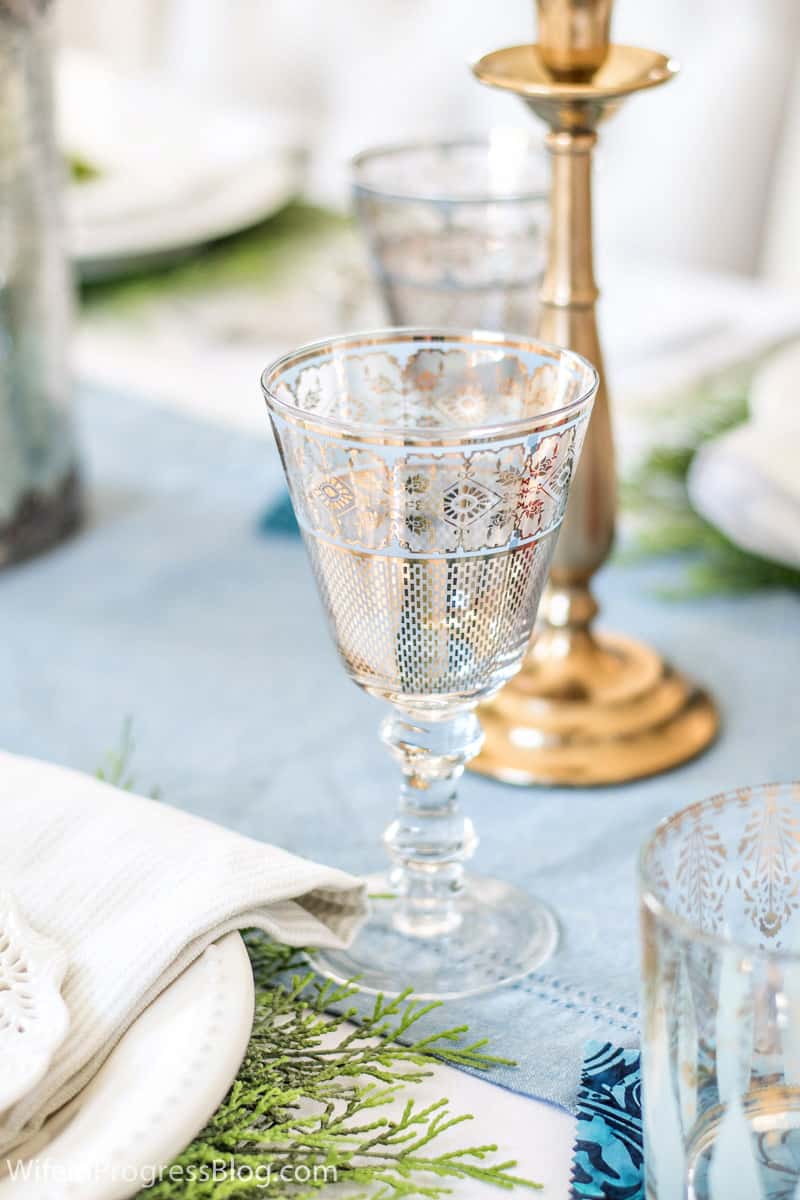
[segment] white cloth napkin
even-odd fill
[[[694,459],[688,481],[690,497],[695,508],[731,540],[748,551],[800,569],[800,407],[797,402],[798,378],[800,374],[800,346],[796,343],[774,355],[757,373],[750,392],[750,420],[705,445]]]
[[[63,945],[70,962],[62,989],[70,1015],[70,1028],[44,1079],[0,1117],[0,1155],[18,1143],[85,1085],[138,1014],[212,942],[228,931],[254,926],[289,945],[343,946],[349,942],[362,920],[367,902],[363,884],[351,876],[254,841],[162,803],[123,792],[77,772],[0,752],[0,881],[13,892],[31,928]]]

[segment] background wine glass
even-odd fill
[[[391,321],[399,325],[432,324],[457,328],[501,329],[527,335],[537,327],[540,285],[546,261],[549,220],[549,168],[541,139],[517,129],[497,129],[485,138],[411,144],[368,150],[355,158],[352,167],[353,204],[370,252],[372,268]]]

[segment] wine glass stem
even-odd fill
[[[393,921],[404,934],[426,938],[440,936],[457,928],[461,920],[457,900],[463,886],[464,863],[474,852],[478,842],[471,821],[464,816],[458,804],[457,785],[466,764],[479,750],[484,738],[477,718],[472,710],[462,710],[443,719],[397,712],[387,717],[381,727],[381,737],[401,767],[403,778],[397,816],[384,833],[384,841],[393,865],[389,876],[396,900]]]

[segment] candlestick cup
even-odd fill
[[[502,881],[464,874],[477,843],[473,827],[457,806],[456,786],[466,764],[482,745],[475,705],[493,695],[519,669],[535,616],[597,386],[597,372],[574,352],[501,334],[390,330],[321,342],[284,357],[263,372],[263,387],[295,510],[341,660],[354,683],[392,706],[380,733],[402,773],[399,811],[383,836],[391,867],[385,876],[370,880],[371,915],[350,950],[321,952],[315,960],[321,972],[341,981],[358,975],[365,990],[395,994],[409,986],[420,996],[457,996],[482,991],[527,973],[551,954],[558,933],[548,907]]]

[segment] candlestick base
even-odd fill
[[[484,748],[469,768],[503,782],[521,785],[596,786],[632,781],[673,768],[696,756],[714,740],[720,726],[717,710],[709,695],[666,663],[653,649],[628,637],[547,627],[534,641],[522,670],[496,697],[479,711],[485,734]]]

